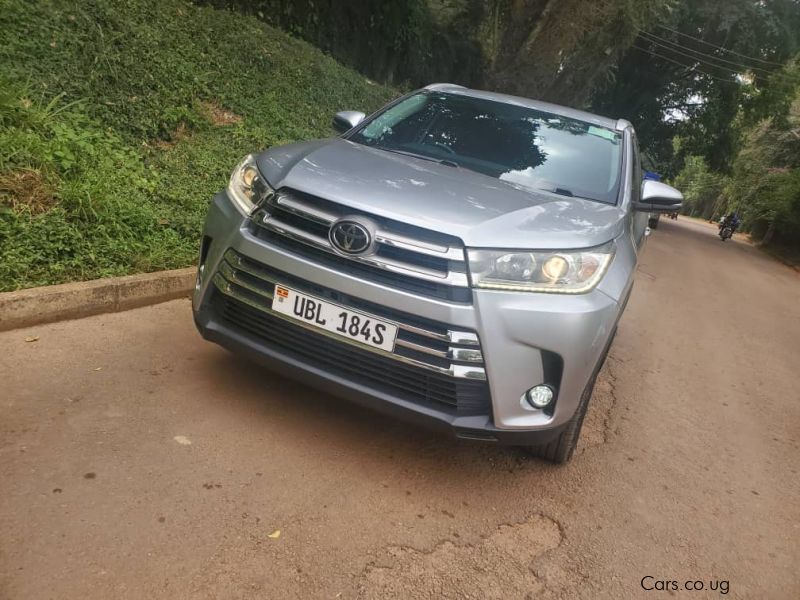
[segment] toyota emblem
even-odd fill
[[[336,249],[344,253],[353,255],[365,253],[372,245],[372,236],[367,226],[354,220],[347,219],[343,219],[333,224],[329,232],[329,240]]]

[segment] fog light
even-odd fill
[[[547,385],[539,385],[532,388],[525,393],[522,399],[521,403],[521,407],[527,410],[538,409],[544,409],[552,403],[554,395],[552,388]]]

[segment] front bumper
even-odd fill
[[[474,290],[472,304],[458,304],[402,292],[316,264],[256,238],[248,231],[247,223],[222,192],[215,197],[206,222],[202,268],[193,300],[196,325],[205,338],[321,387],[390,414],[448,430],[461,437],[517,444],[541,444],[556,436],[574,414],[583,391],[601,363],[621,312],[621,304],[599,289],[577,296]],[[225,321],[213,300],[217,291],[212,281],[228,250],[303,280],[393,310],[415,315],[479,334],[492,406],[483,414],[460,414],[444,407],[414,402],[327,370],[311,361],[282,352]],[[520,407],[520,398],[530,387],[547,382],[558,390],[553,411],[528,411]]]

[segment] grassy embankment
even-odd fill
[[[204,213],[213,193],[224,186],[233,166],[247,152],[296,140],[330,135],[329,122],[334,111],[347,108],[373,110],[393,95],[393,90],[374,84],[313,48],[251,18],[173,0],[44,0],[36,2],[6,0],[0,4],[0,292],[18,288],[186,266],[193,263]]]

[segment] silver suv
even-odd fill
[[[197,327],[205,338],[335,394],[397,416],[444,429],[462,438],[523,446],[542,458],[563,463],[572,456],[592,390],[631,290],[637,259],[645,240],[649,213],[677,211],[682,195],[662,182],[643,181],[635,133],[630,123],[526,99],[439,83],[403,96],[369,117],[353,110],[336,114],[333,124],[341,136],[273,148],[245,158],[234,170],[227,189],[213,199],[204,229],[193,308]]]

